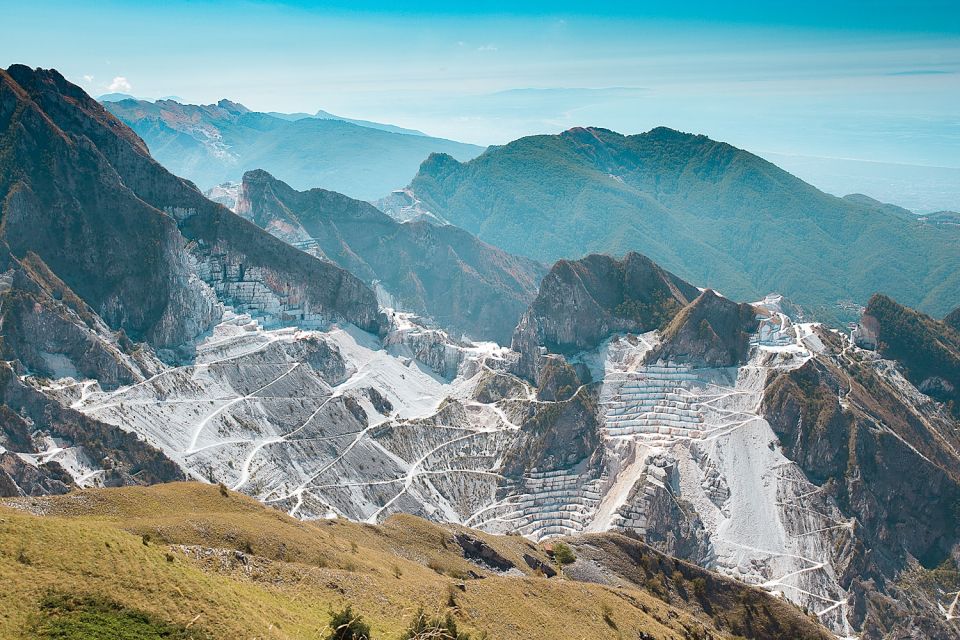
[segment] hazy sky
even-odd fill
[[[262,111],[325,111],[420,129],[431,134],[482,144],[502,143],[525,134],[555,132],[577,125],[596,125],[634,134],[662,124],[724,140],[751,150],[960,167],[960,1],[776,2],[563,2],[470,2],[466,8],[453,2],[418,2],[414,10],[394,11],[395,3],[135,2],[0,2],[5,23],[0,42],[0,66],[15,63],[56,68],[95,96],[113,90],[148,98],[177,95],[189,102],[208,103],[226,97]]]

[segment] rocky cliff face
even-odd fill
[[[465,231],[448,225],[438,226],[422,222],[398,223],[369,204],[323,189],[298,192],[262,170],[245,173],[237,206],[237,212],[278,237],[306,251],[340,266],[382,291],[387,305],[426,316],[451,333],[468,335],[471,339],[507,342],[520,316],[532,300],[545,269],[534,261],[514,256],[481,242]]]
[[[887,296],[877,295],[872,297],[865,310],[860,324],[864,332],[868,333],[878,352],[884,357],[898,362],[907,378],[926,394],[950,404],[956,415],[960,416],[960,333],[950,324],[949,317],[942,322],[899,304]]]
[[[0,261],[3,274],[0,278],[0,350],[7,361],[17,361],[32,374],[54,379],[66,377],[96,379],[105,389],[133,383],[155,372],[161,366],[148,350],[141,349],[130,340],[123,331],[112,331],[97,314],[54,274],[36,254],[28,253],[23,260],[18,260],[8,252]]]
[[[955,421],[944,406],[924,395],[904,378],[898,368],[867,351],[853,349],[840,336],[821,330],[819,336],[827,349],[800,367],[773,377],[765,392],[763,410],[786,452],[850,522],[851,539],[833,550],[841,586],[850,592],[852,622],[869,638],[904,637],[950,637],[940,613],[920,604],[939,588],[956,588],[953,568],[959,548],[960,526],[956,511],[960,500],[960,442]]]
[[[38,388],[23,382],[9,365],[0,362],[0,496],[57,494],[64,493],[78,486],[116,486],[175,481],[185,477],[180,467],[157,449],[146,443],[137,436],[118,427],[91,418],[48,397],[42,384]],[[82,385],[76,384],[76,392],[80,391]]]
[[[191,183],[171,175],[151,159],[142,141],[82,91],[54,71],[33,70],[17,65],[0,74],[0,124],[2,128],[0,191],[3,224],[2,238],[18,259],[32,252],[113,330],[121,330],[133,341],[144,341],[172,357],[189,355],[189,345],[222,315],[221,301],[248,309],[277,324],[346,321],[377,333],[385,324],[372,291],[347,272],[299,252],[203,197]]]
[[[541,348],[553,353],[573,353],[594,348],[604,339],[616,332],[644,332],[664,327],[680,309],[696,298],[699,290],[658,266],[647,258],[635,253],[629,253],[621,260],[602,255],[592,255],[577,261],[562,260],[556,263],[542,282],[538,295],[522,318],[513,336],[513,348],[522,354],[521,369],[524,375],[536,379],[538,369],[537,361]]]
[[[54,72],[36,72],[16,65],[7,72],[0,71],[0,195],[2,206],[2,238],[17,257],[33,251],[113,328],[122,329],[135,340],[146,340],[162,348],[184,343],[208,328],[216,316],[212,302],[199,290],[185,287],[190,276],[176,222],[143,200],[129,188],[127,178],[116,169],[117,155],[132,156],[150,162],[142,143],[85,94]],[[100,138],[108,139],[114,149],[101,150]]]
[[[750,337],[756,330],[759,324],[755,311],[751,305],[731,301],[707,289],[677,314],[663,330],[661,343],[648,357],[654,360],[663,358],[678,361],[692,361],[702,365],[719,367],[734,366],[746,360],[749,352]]]
[[[182,221],[183,232],[196,241],[191,247],[191,259],[195,261],[195,275],[215,292],[219,300],[241,311],[252,313],[269,326],[300,326],[319,327],[342,321],[350,322],[365,330],[380,334],[386,327],[386,319],[380,311],[375,294],[358,279],[339,267],[302,253],[224,210],[216,213],[214,220],[194,215]]]

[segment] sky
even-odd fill
[[[16,63],[54,68],[95,96],[115,90],[148,99],[174,95],[192,103],[210,103],[225,97],[259,111],[312,112],[321,109],[343,116],[386,122],[476,144],[501,144],[525,135],[558,132],[573,126],[600,126],[630,134],[662,125],[709,136],[758,152],[960,168],[960,2],[936,0],[851,2],[815,0],[794,3],[702,1],[672,2],[442,2],[423,0],[400,11],[388,2],[243,2],[174,0],[154,3],[105,0],[93,3],[0,0],[6,23],[0,43],[0,66]]]

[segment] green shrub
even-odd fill
[[[101,598],[91,597],[80,597],[58,594],[53,594],[45,597],[40,604],[40,614],[32,625],[30,637],[45,640],[206,640],[210,637],[201,630],[172,624],[158,619],[149,614],[127,608],[118,603]]]
[[[325,636],[325,640],[371,640],[370,627],[365,623],[360,615],[353,612],[351,604],[338,612],[331,612],[330,617],[330,621],[328,625],[329,633]]]
[[[562,542],[554,543],[553,549],[554,553],[554,557],[560,565],[564,565],[571,564],[576,561],[576,556],[570,546]]]

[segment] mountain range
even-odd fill
[[[251,111],[242,105],[226,100],[210,105],[189,105],[170,100],[121,100],[104,102],[104,106],[142,138],[154,157],[169,170],[192,181],[204,190],[229,180],[239,181],[246,170],[265,169],[299,190],[321,187],[366,200],[373,200],[407,184],[415,174],[420,163],[432,152],[441,152],[466,161],[484,150],[477,146],[425,136],[420,133],[364,121],[349,121],[324,113],[301,118],[298,114],[270,114]]]
[[[313,114],[300,112],[294,113],[270,112],[265,112],[269,115],[282,119],[294,121],[310,118],[328,120],[338,120],[364,127],[408,135],[426,136],[426,134],[418,130],[405,128],[390,124],[375,122],[367,120],[349,118],[338,116],[323,110],[319,110]]]
[[[87,95],[54,71],[43,72],[16,65],[0,73],[0,121],[3,131],[0,153],[0,199],[3,203],[0,247],[4,269],[1,312],[4,358],[16,366],[4,365],[4,400],[19,408],[4,426],[8,438],[34,453],[50,446],[77,447],[83,462],[71,458],[67,466],[76,469],[91,464],[103,470],[101,482],[183,478],[182,472],[151,447],[122,430],[82,416],[68,406],[63,408],[21,381],[22,377],[94,379],[106,389],[140,382],[164,367],[163,362],[192,357],[195,340],[208,332],[223,314],[223,303],[273,314],[276,322],[322,323],[344,319],[377,333],[385,322],[372,291],[349,273],[299,251],[208,200],[190,183],[172,175],[151,159],[143,142]],[[31,465],[3,450],[9,478],[25,476],[33,486],[49,484],[48,476],[63,478],[63,468]]]
[[[465,334],[474,339],[507,343],[520,317],[535,295],[546,268],[532,260],[514,256],[478,240],[466,231],[450,225],[435,225],[425,222],[399,223],[369,204],[321,188],[299,193],[263,170],[244,173],[236,207],[237,213],[288,242],[340,266],[381,290],[386,297],[385,305],[427,316],[452,333]]]
[[[409,189],[432,214],[506,250],[546,262],[597,252],[619,255],[635,249],[683,277],[740,299],[757,299],[775,289],[822,320],[855,320],[844,308],[862,306],[879,290],[913,307],[940,316],[955,307],[960,293],[960,226],[932,224],[868,199],[843,199],[825,194],[757,156],[706,137],[661,128],[629,137],[599,128],[575,128],[558,135],[528,137],[491,149],[466,164],[438,153],[425,161]]]
[[[805,319],[782,294],[726,296],[639,252],[566,258],[547,268],[440,221],[451,218],[419,186],[430,170],[455,177],[502,151],[491,149],[472,164],[432,155],[405,196],[438,215],[403,224],[346,195],[316,188],[301,192],[265,171],[252,171],[217,196],[237,211],[215,202],[153,160],[143,139],[57,72],[16,65],[0,75],[0,401],[0,573],[11,587],[0,596],[0,629],[15,637],[61,638],[86,624],[137,626],[149,637],[223,638],[254,634],[290,637],[322,633],[331,613],[365,618],[380,637],[400,636],[423,607],[427,615],[479,637],[796,638],[955,638],[960,587],[960,425],[956,412],[959,309],[938,320],[887,295],[871,295],[851,334]],[[705,145],[703,164],[676,172],[683,185],[727,183],[714,155],[751,166],[750,154],[674,132],[656,131],[662,156],[688,166],[685,144]],[[901,229],[906,214],[851,199],[838,202],[871,210],[881,228]],[[761,190],[769,177],[797,186],[769,164],[739,185]],[[615,134],[575,131],[581,153],[601,155],[593,140]],[[919,231],[949,238],[949,230],[916,221]],[[664,202],[682,198],[660,173]],[[650,208],[667,216],[675,209],[643,195]],[[758,219],[772,196],[757,192]],[[707,203],[715,192],[691,194],[691,202]]]

